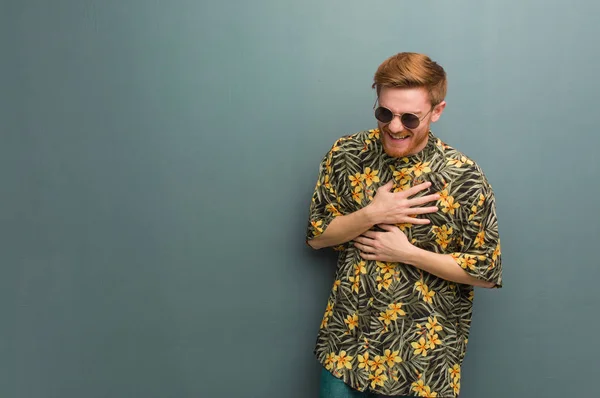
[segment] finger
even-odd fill
[[[370,231],[370,230],[365,232],[360,236],[363,236],[369,238],[372,240],[376,238],[377,236],[377,232],[375,231]]]
[[[432,194],[430,195],[425,196],[418,198],[413,198],[408,200],[410,207],[421,205],[430,202],[436,201],[441,198],[439,194]]]
[[[408,218],[405,223],[408,223],[418,225],[425,225],[430,223],[430,220],[428,219],[409,218]]]
[[[410,209],[410,212],[415,215],[422,214],[434,213],[438,211],[440,209],[437,207],[433,206],[434,207],[413,208]]]
[[[389,181],[384,185],[379,187],[377,190],[386,190],[384,191],[389,192],[393,186],[394,181],[393,179]]]
[[[377,256],[375,254],[367,253],[361,251],[360,254],[361,257],[366,260],[376,260],[377,258]]]
[[[373,242],[373,240],[369,238],[361,236],[354,238],[354,241],[360,243],[364,245],[368,245],[371,242]]]
[[[371,247],[364,245],[360,243],[355,242],[354,245],[357,248],[362,252],[367,253],[374,253],[374,249]]]
[[[430,187],[431,186],[431,182],[425,182],[420,184],[419,184],[412,187],[404,191],[400,192],[402,194],[406,197],[408,197],[412,196],[421,191]]]
[[[387,224],[378,224],[378,225],[380,228],[390,232],[392,232],[397,229],[398,229],[398,227],[393,225]]]

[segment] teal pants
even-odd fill
[[[329,371],[323,368],[321,373],[320,386],[320,393],[319,398],[387,398],[387,396],[379,395],[366,392],[360,392],[351,388],[341,380],[332,375]],[[403,398],[398,396],[396,398]]]

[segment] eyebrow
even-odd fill
[[[402,113],[411,113],[417,115],[421,115],[422,113],[422,111],[420,110],[416,111],[414,111],[404,112]],[[386,108],[391,110],[389,107],[385,106],[380,104],[380,106],[382,106]]]

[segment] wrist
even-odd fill
[[[381,220],[381,218],[380,214],[375,206],[371,203],[362,209],[364,213],[366,219],[370,226],[373,226],[381,223],[380,218]]]
[[[418,268],[418,264],[422,264],[423,255],[428,252],[415,246],[410,244],[407,249],[404,255],[404,263],[411,265]]]

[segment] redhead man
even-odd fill
[[[433,134],[431,124],[439,120],[444,110],[447,83],[445,70],[426,55],[414,53],[400,53],[385,60],[375,73],[373,87],[378,95],[374,111],[377,128],[342,137],[335,142],[320,164],[318,180],[311,201],[306,241],[314,250],[329,247],[339,252],[335,279],[320,327],[314,353],[323,365],[320,398],[379,397],[457,397],[460,391],[461,369],[468,341],[475,287],[498,288],[502,287],[502,265],[494,195],[491,186],[477,163]]]

